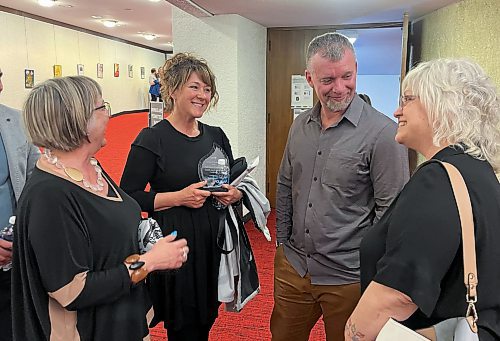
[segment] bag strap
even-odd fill
[[[478,282],[476,261],[475,242],[473,215],[469,193],[464,180],[459,170],[453,165],[449,163],[436,160],[432,160],[441,164],[445,169],[450,180],[458,210],[461,224],[463,252],[464,282],[467,291],[466,298],[468,305],[467,311],[465,316],[473,332],[477,333],[477,323],[478,317],[475,305],[477,301],[477,288]]]
[[[228,208],[219,212],[218,228],[217,241],[217,245],[221,253],[226,255],[232,252],[235,248],[238,242],[238,236],[235,224],[231,218],[228,210],[232,208]],[[232,238],[233,246],[230,250],[225,250],[224,248],[226,221]]]

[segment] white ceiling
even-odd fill
[[[395,22],[402,21],[403,13],[407,10],[411,19],[415,19],[459,0],[228,0],[224,1],[218,0],[194,0],[194,2],[206,10],[214,14],[238,14],[262,25],[268,27],[286,27],[332,25],[369,23],[388,22]]]
[[[411,21],[433,11],[460,0],[193,0],[169,0],[173,3],[181,4],[185,8],[189,8],[192,1],[212,14],[238,14],[248,19],[267,27],[328,26],[370,23],[401,22],[404,11],[408,11]],[[38,5],[36,0],[0,0],[0,6],[2,6],[113,36],[164,51],[172,51],[170,43],[176,39],[172,37],[172,6],[168,1],[153,2],[146,0],[57,0],[58,5],[51,8],[45,8]],[[401,45],[401,30],[396,28],[358,30],[358,39],[355,45],[357,52],[360,70],[360,74],[399,74],[400,59],[397,52]],[[97,14],[105,19],[116,19],[120,25],[112,29],[102,26],[101,20],[90,17]],[[152,41],[147,41],[138,32],[154,33],[159,37]]]
[[[171,51],[172,33],[171,25],[172,15],[172,7],[167,1],[153,2],[146,0],[58,0],[56,6],[48,8],[38,5],[37,0],[0,0],[0,5],[50,19],[123,39],[165,51]],[[92,19],[93,15],[101,16],[105,19],[113,19],[118,21],[119,26],[112,28],[108,28],[102,25],[101,19]],[[159,37],[151,42],[147,40],[137,32],[155,33]]]

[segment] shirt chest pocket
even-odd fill
[[[340,151],[341,150],[331,149],[322,172],[322,183],[332,187],[353,188],[360,184],[365,183],[369,175],[369,169],[368,164],[364,161],[363,154],[354,152]]]

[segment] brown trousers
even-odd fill
[[[307,341],[311,330],[322,315],[323,316],[327,341],[343,341],[345,324],[360,298],[360,287],[359,283],[343,285],[312,285],[309,274],[302,278],[289,263],[285,256],[283,246],[281,246],[276,250],[274,269],[274,305],[270,325],[273,341],[302,341]]]

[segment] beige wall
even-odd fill
[[[35,69],[35,85],[53,76],[53,64],[62,65],[62,76],[77,75],[77,64],[83,64],[85,75],[97,80],[103,89],[103,96],[111,105],[113,113],[131,110],[148,108],[148,78],[151,68],[161,66],[165,59],[165,54],[89,34],[17,15],[0,11],[0,66],[4,74],[2,78],[4,90],[0,96],[0,103],[15,108],[20,109],[30,89],[24,89],[24,69]],[[120,75],[117,79],[113,74],[113,63],[120,63]],[[103,78],[97,78],[97,63],[103,64]],[[133,65],[133,77],[128,77],[128,64]],[[145,79],[140,79],[140,66],[145,67]]]
[[[425,61],[441,57],[467,57],[479,63],[496,83],[500,89],[500,0],[464,0],[436,11],[422,18],[423,29],[422,34],[422,60]]]

